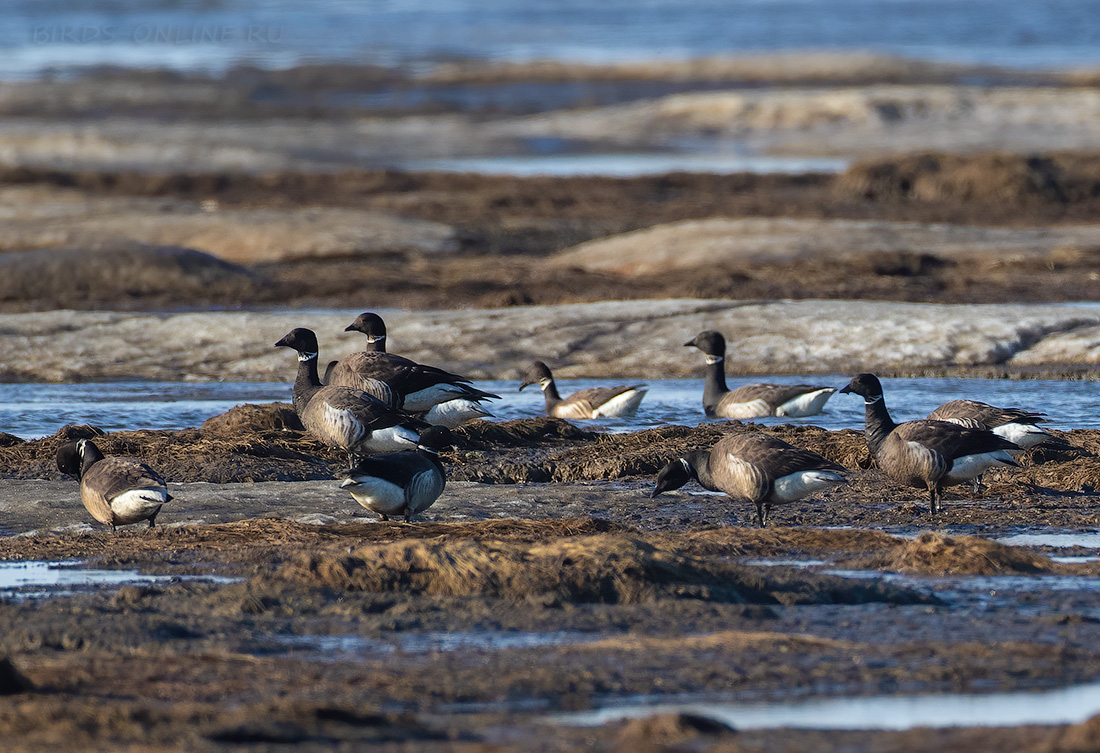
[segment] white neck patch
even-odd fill
[[[298,359],[300,362],[315,359],[318,357],[318,353],[314,352],[315,353],[300,352],[298,355]]]
[[[705,362],[707,365],[711,365],[722,362],[725,358],[722,356],[713,355],[709,354],[705,354]]]
[[[544,378],[539,381],[540,389],[545,390],[552,384],[552,380]]]
[[[375,343],[384,341],[387,337],[384,335],[367,335],[366,339],[368,343]]]
[[[883,395],[879,395],[877,396],[869,397],[865,398],[865,405],[869,405],[877,403],[883,401]]]

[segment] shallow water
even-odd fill
[[[957,0],[760,0],[732,4],[715,0],[655,0],[651,2],[555,0],[532,4],[503,0],[395,0],[365,3],[327,0],[306,4],[296,0],[159,0],[114,0],[106,4],[79,0],[8,0],[0,33],[0,50],[5,60],[0,76],[29,76],[51,66],[110,64],[218,71],[240,61],[271,68],[318,61],[346,61],[391,64],[428,59],[472,58],[494,60],[564,59],[590,62],[702,57],[784,49],[869,50],[921,57],[1022,67],[1094,63],[1100,61],[1100,31],[1094,21],[1100,13],[1096,0],[1039,1]]]
[[[91,424],[108,431],[141,429],[175,429],[200,426],[203,421],[243,403],[289,402],[291,386],[284,383],[189,382],[173,383],[117,381],[73,384],[0,384],[0,430],[27,439],[50,435],[67,423]],[[883,379],[887,403],[895,420],[901,421],[924,417],[942,402],[966,397],[1002,406],[1015,406],[1048,413],[1048,426],[1055,429],[1100,428],[1100,388],[1094,382],[1034,380],[940,379]],[[702,379],[630,381],[650,387],[636,417],[578,422],[594,429],[623,432],[674,424],[693,426],[705,421],[701,407]],[[497,421],[542,415],[544,405],[541,393],[532,386],[519,393],[517,381],[482,381],[477,386],[502,396],[488,406]],[[833,430],[863,428],[863,403],[859,397],[837,394],[830,399],[823,414],[805,418],[757,418],[761,424],[806,423]],[[839,388],[849,381],[846,375],[783,376],[728,378],[730,389],[754,382],[808,383]],[[622,384],[619,380],[557,380],[563,396],[584,388]]]
[[[738,729],[800,728],[805,729],[902,730],[917,727],[995,726],[1018,726],[1026,724],[1062,724],[1082,722],[1100,710],[1100,682],[1048,691],[981,694],[953,694],[835,698],[788,703],[700,703],[616,706],[589,712],[554,717],[552,721],[577,726],[594,726],[617,720],[674,712],[690,712],[722,721]]]
[[[710,154],[624,154],[576,154],[505,156],[436,160],[402,163],[397,166],[406,170],[462,172],[523,176],[547,175],[552,176],[576,176],[599,175],[622,177],[662,174],[675,171],[713,173],[835,173],[846,169],[848,161],[843,159]]]
[[[345,660],[346,656],[336,658],[335,654],[369,655],[442,653],[464,651],[496,651],[514,648],[529,648],[582,643],[588,641],[599,640],[601,636],[583,633],[558,631],[554,632],[486,631],[474,632],[457,631],[445,633],[439,632],[406,633],[383,639],[376,639],[355,635],[305,635],[279,636],[277,642],[288,649],[294,649],[319,653],[319,660]]]
[[[222,576],[182,576],[141,574],[134,570],[118,569],[107,570],[81,567],[81,563],[74,561],[26,561],[8,563],[0,561],[0,598],[39,598],[47,596],[67,595],[77,590],[100,586],[119,586],[133,584],[147,584],[169,582],[176,580],[201,580],[210,582],[227,583],[236,580]]]
[[[1100,532],[1078,532],[1020,533],[996,539],[1000,543],[1012,546],[1044,546],[1065,548],[1076,547],[1095,549],[1100,549]]]

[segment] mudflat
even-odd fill
[[[476,377],[512,378],[534,356],[559,360],[562,376],[663,378],[697,373],[681,344],[697,330],[716,326],[738,341],[725,363],[730,373],[817,372],[1091,378],[1098,356],[1100,144],[1094,74],[984,70],[865,57],[796,56],[754,60],[600,66],[443,64],[420,77],[353,65],[233,71],[220,78],[119,71],[0,89],[0,315],[7,381],[286,379],[291,365],[271,344],[293,326],[317,328],[326,360],[362,347],[344,328],[361,310],[384,310],[396,351]],[[999,728],[977,712],[960,727],[881,730],[755,729],[751,718],[724,720],[676,704],[856,699],[949,693],[1034,692],[1091,683],[1100,669],[1100,565],[1094,560],[1100,431],[1057,432],[1072,449],[1026,452],[1018,468],[986,473],[984,490],[952,487],[934,520],[923,492],[895,485],[874,468],[860,432],[722,422],[612,435],[549,419],[467,425],[444,458],[450,482],[439,502],[413,523],[381,522],[337,486],[343,458],[304,433],[287,405],[242,406],[192,429],[108,433],[77,425],[32,441],[0,437],[0,747],[14,751],[438,750],[443,751],[1079,751],[1096,749],[1100,724],[1053,714],[1033,725]],[[766,431],[845,466],[850,483],[773,511],[773,526],[754,529],[750,506],[690,486],[652,499],[653,476],[668,461],[739,431]],[[576,156],[670,150],[679,144],[735,145],[759,156],[838,160],[839,173],[525,177],[429,170],[430,162],[559,151]],[[93,435],[106,453],[134,455],[163,472],[175,497],[152,529],[102,530],[80,508],[76,483],[53,466],[60,442]],[[335,106],[331,102],[412,91],[423,105]],[[575,82],[599,82],[599,101],[577,101]],[[608,721],[588,724],[584,714],[604,710]]]

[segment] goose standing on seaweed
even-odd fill
[[[811,451],[796,447],[763,432],[746,432],[724,437],[710,449],[690,452],[671,462],[659,472],[651,498],[680,487],[693,479],[708,490],[725,492],[732,500],[752,503],[756,508],[757,526],[766,527],[772,506],[789,503],[803,498],[814,492],[846,483],[845,468]]]
[[[325,444],[342,448],[347,452],[349,465],[354,464],[354,457],[369,453],[414,448],[420,440],[419,431],[425,426],[401,411],[391,407],[364,391],[347,387],[322,385],[318,375],[318,343],[314,331],[297,327],[275,343],[275,347],[288,347],[298,352],[298,368],[293,389],[293,406],[302,424]]]
[[[969,428],[948,421],[924,419],[897,424],[892,420],[886,407],[881,383],[874,374],[864,373],[855,377],[839,392],[861,395],[865,402],[865,441],[879,468],[891,478],[911,487],[928,489],[931,515],[938,514],[944,486],[971,482],[991,467],[1019,467],[1011,455],[1021,449],[1018,445],[985,429]]]

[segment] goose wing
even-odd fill
[[[423,391],[440,384],[450,385],[460,391],[462,397],[474,400],[496,399],[498,395],[482,391],[472,386],[469,379],[432,366],[423,365],[401,356],[382,352],[357,352],[343,359],[333,368],[329,376],[330,384],[363,389],[374,394],[379,391],[386,391],[378,383],[386,386],[399,397],[395,399],[380,398],[395,405],[400,405],[404,396]]]
[[[166,483],[161,475],[147,465],[131,458],[115,456],[109,456],[92,465],[82,479],[82,483],[108,503],[118,495],[130,490],[157,487],[166,487]]]
[[[585,403],[590,409],[594,410],[623,394],[641,388],[637,385],[632,386],[628,385],[604,388],[591,388],[579,390],[570,395],[565,402],[572,403]]]
[[[977,401],[969,400],[954,400],[943,404],[930,413],[928,418],[934,420],[945,420],[956,421],[965,426],[992,429],[1007,423],[1036,424],[1047,420],[1044,414],[1031,412],[1017,408],[1001,408]]]
[[[727,393],[722,402],[746,403],[756,400],[762,400],[775,407],[804,394],[824,389],[820,386],[810,385],[788,385],[761,383],[742,386]]]
[[[916,443],[940,455],[945,459],[952,460],[963,456],[1005,450],[1020,450],[1016,444],[987,430],[966,428],[947,421],[933,420],[920,420],[901,424],[895,430],[895,434],[904,441]]]
[[[847,472],[844,467],[812,451],[792,445],[771,435],[760,432],[749,432],[724,438],[714,447],[721,452],[736,455],[761,467],[773,479],[808,470],[825,470],[841,473]]]
[[[417,474],[435,467],[416,451],[402,451],[377,454],[361,458],[355,467],[350,471],[346,473],[346,478],[368,477],[380,479],[400,487],[405,487]]]

